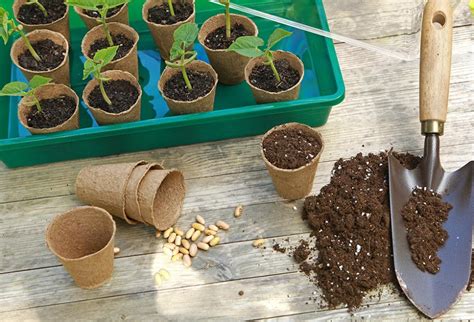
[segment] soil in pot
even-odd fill
[[[62,46],[55,43],[49,39],[45,39],[32,43],[32,46],[41,58],[41,61],[37,61],[31,54],[29,50],[27,50],[18,56],[18,61],[21,66],[26,69],[34,71],[48,71],[54,69],[60,65],[64,60],[66,49]]]
[[[34,4],[28,5],[22,5],[19,10],[17,17],[20,22],[25,24],[32,25],[48,24],[56,21],[63,17],[68,7],[64,4],[64,0],[40,0],[39,2],[43,5],[49,15],[45,16],[38,6]]]
[[[122,58],[128,54],[135,44],[134,41],[123,34],[112,34],[113,43],[119,47],[116,55],[113,61],[115,61]],[[95,53],[98,51],[109,47],[109,43],[105,37],[104,38],[98,39],[91,44],[88,54],[89,57],[94,57]]]
[[[291,66],[289,62],[285,59],[284,59],[274,61],[275,66],[281,77],[281,82],[278,82],[270,66],[265,65],[263,64],[255,66],[252,71],[249,78],[252,85],[263,90],[271,92],[279,92],[287,90],[295,86],[300,80],[301,76],[299,72]]]
[[[106,16],[108,18],[109,18],[115,15],[122,9],[123,5],[121,5],[116,7],[108,9]],[[100,15],[98,11],[96,10],[83,10],[83,13],[90,17],[95,18],[100,18]]]
[[[30,127],[39,129],[52,128],[64,123],[66,121],[74,114],[76,107],[76,100],[72,97],[64,95],[56,98],[46,99],[40,100],[40,104],[43,112],[39,112],[35,106],[33,106],[30,112],[27,116],[27,123]]]
[[[209,73],[205,72],[200,72],[187,69],[187,74],[193,88],[190,92],[187,87],[185,81],[183,77],[182,73],[177,73],[170,78],[166,83],[163,89],[165,96],[174,100],[181,101],[192,101],[204,96],[208,94],[213,89],[215,81],[213,76]]]
[[[290,128],[273,132],[265,138],[262,144],[264,154],[268,161],[280,169],[297,169],[309,163],[318,155],[322,148],[321,143],[316,137],[295,128]]]
[[[104,83],[104,87],[107,94],[113,105],[108,105],[101,93],[99,85],[96,86],[91,92],[89,96],[89,105],[92,107],[101,109],[109,113],[119,114],[130,109],[136,102],[139,96],[139,91],[133,84],[125,80],[112,80]]]
[[[411,252],[413,261],[420,270],[435,274],[439,272],[441,261],[437,254],[438,250],[443,247],[449,236],[447,231],[443,228],[443,224],[448,218],[452,206],[442,200],[442,196],[426,188],[415,188],[407,204],[403,208],[401,214],[404,220],[404,223],[407,230],[407,237]]]
[[[237,24],[237,23],[232,26],[231,31],[231,37],[229,38],[226,37],[226,27],[224,26],[218,28],[212,32],[208,34],[205,40],[205,45],[209,48],[215,50],[221,50],[229,48],[234,41],[238,38],[244,36],[251,36],[254,34],[244,28],[246,27],[242,24]]]
[[[194,12],[193,5],[189,3],[173,3],[175,14],[173,17],[170,12],[169,7],[166,2],[164,4],[150,8],[148,12],[148,20],[154,23],[164,25],[171,25],[182,21],[186,21],[192,14]]]

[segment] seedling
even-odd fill
[[[44,6],[38,1],[40,0],[30,0],[25,3],[27,5],[36,5],[41,10],[45,17],[48,17],[48,13]]]
[[[99,18],[96,19],[102,26],[107,40],[110,47],[114,46],[113,40],[108,26],[106,21],[107,17],[108,10],[119,6],[124,5],[130,2],[130,0],[66,0],[66,4],[78,7],[84,10],[93,10],[99,12]]]
[[[102,69],[113,60],[117,53],[118,46],[113,46],[97,51],[93,59],[88,58],[84,65],[83,78],[84,80],[91,76],[98,81],[100,90],[103,97],[105,101],[108,105],[113,105],[110,99],[107,95],[104,86],[104,82],[111,80],[102,74]]]
[[[188,50],[194,43],[198,35],[199,30],[197,24],[193,23],[186,23],[181,26],[175,30],[174,35],[174,42],[170,51],[170,61],[166,61],[166,65],[172,68],[179,68],[181,71],[187,87],[190,92],[193,88],[186,71],[186,66],[196,59],[197,55],[197,52],[193,50]]]
[[[0,96],[28,97],[30,97],[32,101],[25,101],[25,104],[29,106],[36,106],[38,112],[42,113],[42,109],[39,100],[36,95],[36,90],[42,86],[49,84],[53,79],[37,75],[31,79],[29,83],[19,82],[12,82],[5,85],[0,92]]]
[[[170,12],[171,16],[174,17],[175,15],[175,13],[173,5],[172,0],[168,0],[168,5]]]
[[[219,0],[220,3],[225,6],[226,33],[226,37],[228,40],[231,36],[231,25],[230,6],[230,0]]]
[[[22,38],[27,48],[36,61],[41,61],[41,58],[32,46],[24,31],[22,25],[17,25],[14,20],[9,18],[8,12],[2,7],[0,7],[0,18],[1,22],[0,31],[0,35],[4,42],[4,44],[7,44],[9,39],[12,35],[17,34]]]
[[[240,37],[226,50],[236,52],[244,56],[253,58],[260,57],[266,58],[264,64],[270,66],[278,83],[282,82],[281,81],[281,77],[276,68],[274,62],[273,53],[271,49],[279,42],[283,39],[292,35],[292,33],[287,31],[283,29],[278,28],[271,34],[267,42],[266,50],[262,50],[258,47],[264,46],[264,40],[258,37],[254,36],[246,36]]]

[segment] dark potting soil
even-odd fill
[[[364,155],[360,154],[348,160],[339,159],[333,168],[331,182],[321,189],[320,195],[306,198],[303,217],[313,229],[311,236],[315,237],[314,246],[310,243],[311,258],[300,264],[300,268],[322,291],[324,299],[329,307],[333,308],[342,304],[352,309],[360,306],[365,295],[378,287],[392,282],[396,285],[396,279],[393,268],[390,225],[388,179],[388,158],[386,153]],[[415,168],[420,158],[407,154],[394,154]]]
[[[121,5],[116,7],[108,9],[106,16],[108,18],[112,17],[113,16],[119,12],[123,6],[124,5]],[[83,13],[93,18],[99,18],[100,16],[99,12],[96,10],[83,10]]]
[[[64,0],[39,0],[39,3],[41,3],[47,11],[48,15],[46,16],[36,4],[29,5],[25,4],[20,7],[17,17],[20,22],[31,25],[48,24],[56,21],[63,17],[67,9],[67,7],[64,2]]]
[[[265,138],[262,144],[263,151],[268,161],[275,166],[281,169],[296,169],[309,163],[318,155],[322,148],[321,143],[318,138],[298,129],[294,129],[290,128],[273,132]]]
[[[290,63],[285,59],[280,60],[275,60],[274,63],[277,70],[281,78],[281,82],[278,82],[270,66],[262,64],[254,67],[249,77],[250,83],[256,87],[269,92],[279,92],[287,90],[295,86],[300,80],[301,76],[299,72],[290,65]]]
[[[452,206],[442,200],[442,196],[426,188],[415,188],[411,197],[407,203],[403,208],[401,214],[404,220],[405,227],[407,228],[407,237],[412,255],[412,259],[419,269],[434,274],[438,273],[440,269],[441,260],[436,254],[444,245],[449,236],[447,231],[443,228],[443,224],[448,218]]]
[[[113,60],[114,61],[124,57],[128,54],[135,44],[134,41],[123,34],[112,34],[112,38],[114,45],[119,46],[117,53]],[[100,50],[109,47],[109,44],[106,38],[98,39],[91,44],[88,54],[89,57],[94,57],[95,53]]]
[[[139,94],[138,89],[128,81],[124,80],[112,80],[104,83],[104,87],[107,94],[113,105],[108,105],[101,93],[100,88],[98,85],[93,89],[88,98],[90,106],[101,109],[107,112],[117,114],[129,110],[137,101]]]
[[[74,113],[76,108],[76,100],[72,97],[64,95],[56,98],[40,100],[40,104],[43,112],[39,112],[35,105],[31,110],[27,118],[27,123],[30,127],[39,129],[52,128],[57,126],[63,123],[69,119]]]
[[[205,40],[205,44],[208,48],[216,50],[225,49],[229,48],[233,44],[237,38],[244,36],[251,36],[252,34],[250,31],[246,30],[245,26],[237,23],[232,26],[231,31],[231,37],[229,38],[226,37],[226,27],[224,26],[220,27],[208,34]]]
[[[32,55],[29,50],[27,50],[19,55],[18,59],[20,66],[26,69],[36,71],[48,71],[54,69],[60,65],[64,60],[66,52],[66,49],[62,46],[55,43],[50,39],[47,39],[32,43],[32,46],[35,50],[41,59],[40,61],[37,61]]]
[[[311,252],[310,247],[309,249],[309,244],[307,241],[303,240],[301,240],[299,246],[294,250],[293,255],[294,260],[298,263],[301,263],[305,261],[310,256]]]
[[[167,81],[164,87],[164,92],[165,96],[174,100],[181,101],[192,101],[204,96],[208,94],[212,89],[214,85],[215,80],[211,74],[206,72],[206,73],[199,72],[187,69],[187,74],[191,84],[193,88],[192,91],[189,91],[183,78],[182,73],[177,73]]]
[[[171,15],[168,4],[164,2],[164,4],[150,8],[148,12],[148,20],[155,23],[165,25],[170,25],[174,24],[178,22],[187,20],[192,14],[194,10],[192,5],[188,3],[173,3],[174,13],[175,11],[175,16]]]

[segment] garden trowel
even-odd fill
[[[392,154],[389,158],[390,192],[393,248],[395,270],[400,286],[413,304],[428,317],[435,318],[446,312],[461,296],[468,284],[471,270],[471,254],[474,211],[473,183],[474,161],[454,173],[446,173],[441,165],[439,156],[440,138],[443,134],[447,113],[451,65],[453,16],[450,0],[429,0],[425,7],[422,30],[420,78],[420,119],[422,127],[422,133],[425,137],[424,157],[417,168],[410,171],[404,168]],[[445,244],[439,251],[438,255],[442,261],[439,272],[435,274],[421,271],[412,260],[405,227],[401,212],[416,187],[429,188],[440,194],[444,200],[453,206],[444,227],[450,235]]]

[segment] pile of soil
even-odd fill
[[[130,52],[134,45],[134,41],[123,34],[111,34],[114,45],[119,46],[117,53],[113,60],[114,61],[124,57]],[[106,38],[98,39],[91,44],[88,54],[89,57],[94,57],[95,53],[98,51],[109,47],[109,44]]]
[[[317,137],[309,135],[301,130],[291,128],[273,132],[265,138],[262,144],[264,154],[268,161],[275,166],[281,169],[297,169],[311,162],[319,153],[322,147],[321,143]]]
[[[274,61],[275,66],[281,78],[281,82],[278,82],[270,66],[262,64],[254,67],[249,77],[251,84],[263,90],[271,92],[279,92],[287,90],[295,86],[299,81],[301,77],[300,73],[290,65],[290,63],[285,59]]]
[[[306,198],[303,218],[307,220],[313,231],[311,236],[316,237],[314,245],[309,246],[302,243],[300,247],[310,249],[312,256],[307,260],[300,264],[300,268],[322,290],[324,299],[330,308],[343,304],[352,309],[360,306],[365,295],[379,286],[396,282],[393,266],[391,241],[388,182],[388,158],[386,153],[364,155],[360,154],[348,160],[341,159],[335,163],[330,183],[322,188],[319,195]],[[421,159],[409,154],[394,154],[407,168],[414,169]]]
[[[187,69],[187,74],[193,88],[190,92],[187,87],[184,79],[182,73],[177,73],[168,80],[165,85],[163,90],[166,97],[179,101],[192,101],[204,96],[208,94],[212,89],[214,85],[215,80],[211,74],[206,72],[204,73]]]
[[[47,17],[36,4],[29,5],[25,4],[20,7],[17,17],[20,22],[31,25],[48,24],[54,22],[58,20],[64,16],[67,9],[67,7],[64,2],[64,0],[39,0],[39,3],[43,5],[46,10],[48,14]]]
[[[32,43],[32,46],[35,50],[41,59],[41,61],[37,61],[32,55],[29,50],[27,50],[18,56],[19,65],[26,69],[36,71],[48,71],[54,69],[60,65],[64,60],[66,52],[66,49],[62,46],[55,43],[50,39],[47,39]]]
[[[101,94],[100,87],[97,85],[91,92],[88,98],[90,106],[101,109],[107,112],[117,114],[129,110],[137,101],[139,94],[138,89],[128,81],[124,80],[112,80],[104,83],[104,87],[107,94],[113,105],[108,105]]]
[[[439,273],[441,260],[436,254],[444,245],[449,236],[447,231],[443,228],[443,224],[448,218],[450,210],[453,208],[450,204],[443,201],[442,196],[426,188],[418,188],[412,192],[412,196],[402,210],[401,214],[404,220],[405,227],[407,228],[407,237],[411,252],[413,261],[421,271],[433,274]]]
[[[52,128],[58,126],[66,121],[74,114],[76,106],[76,100],[72,97],[63,95],[59,97],[50,99],[46,99],[40,100],[40,105],[42,109],[42,113],[38,111],[35,105],[31,110],[31,111],[27,117],[27,123],[29,127],[40,129],[48,128]]]
[[[175,11],[175,16],[171,15],[168,4],[164,2],[164,4],[150,8],[148,12],[148,20],[151,22],[164,25],[171,25],[183,21],[187,20],[192,14],[194,10],[192,5],[188,3],[173,3],[174,13]]]
[[[123,6],[124,5],[121,5],[116,7],[108,9],[106,16],[108,18],[109,18],[115,15],[120,11]],[[93,18],[98,18],[100,17],[100,13],[96,10],[83,10],[83,13]],[[101,8],[101,6],[98,7]]]
[[[251,36],[252,33],[245,29],[244,25],[235,23],[231,29],[231,37],[229,38],[226,37],[226,27],[224,26],[218,28],[212,32],[208,34],[205,40],[205,45],[209,48],[215,50],[221,50],[229,48],[233,44],[237,38],[244,36]]]

